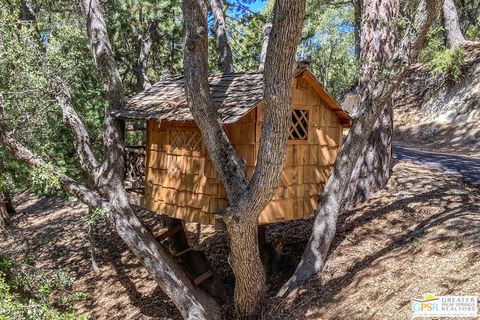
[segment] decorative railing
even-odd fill
[[[145,186],[145,172],[146,150],[145,146],[125,146],[125,176],[124,183],[125,187],[128,191],[133,192],[143,193]]]

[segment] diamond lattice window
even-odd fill
[[[170,146],[172,151],[179,150],[197,151],[201,151],[202,145],[202,138],[200,132],[191,130],[171,130],[170,133]]]
[[[292,111],[291,122],[291,126],[289,134],[289,140],[308,140],[308,110],[293,109]]]

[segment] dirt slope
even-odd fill
[[[464,76],[454,82],[447,74],[432,75],[424,65],[418,64],[411,68],[401,86],[394,96],[395,139],[407,145],[428,149],[449,151],[462,150],[480,154],[480,41],[467,44],[464,48],[464,61],[460,67]]]
[[[394,167],[394,173],[386,189],[378,193],[364,206],[346,215],[337,235],[324,272],[320,277],[311,281],[302,287],[289,299],[268,302],[275,307],[266,311],[264,319],[411,319],[410,299],[422,297],[426,293],[441,295],[480,294],[480,198],[476,190],[452,178],[417,165],[401,162]]]
[[[480,294],[480,197],[475,190],[452,178],[416,165],[401,162],[394,167],[394,174],[386,190],[377,194],[364,206],[344,216],[324,273],[320,277],[309,282],[288,299],[282,300],[267,297],[262,314],[265,319],[410,319],[410,299],[428,292],[436,294]],[[52,197],[43,199],[16,199],[22,202],[18,209],[22,213],[14,218],[15,225],[6,234],[0,235],[0,252],[18,260],[27,255],[35,256],[36,267],[52,268],[69,267],[76,278],[74,290],[88,292],[88,299],[76,303],[76,311],[93,319],[179,319],[178,312],[109,228],[102,224],[94,229],[97,261],[101,272],[96,276],[90,265],[86,226],[81,218],[85,211],[84,207],[71,204],[59,198]],[[271,277],[271,296],[292,271],[301,254],[311,228],[311,220],[269,226],[267,231],[269,237],[282,233],[287,241],[285,251],[291,255],[284,258],[281,270]],[[197,235],[195,225],[188,225],[192,243],[206,252],[215,271],[222,276],[232,289],[233,278],[227,262],[227,251],[224,235],[205,226]],[[144,220],[158,233],[159,225],[151,215],[143,216]],[[231,318],[228,305],[225,314],[226,319]]]

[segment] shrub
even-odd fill
[[[463,48],[448,49],[445,44],[444,37],[445,30],[443,26],[437,26],[430,29],[427,35],[427,46],[420,54],[420,61],[425,64],[430,72],[435,75],[446,73],[454,80],[459,79],[462,75],[462,71],[460,67],[463,61],[464,55]]]
[[[479,39],[480,37],[480,27],[476,25],[471,25],[468,29],[466,33],[466,39],[474,41]]]
[[[446,49],[437,53],[432,60],[427,63],[427,66],[431,73],[437,75],[435,74],[447,73],[451,78],[455,80],[459,79],[462,75],[462,71],[460,67],[464,57],[464,52],[462,48],[456,48],[454,49]]]
[[[36,193],[42,195],[48,195],[54,193],[60,189],[60,182],[56,176],[51,173],[52,168],[52,164],[45,164],[37,167],[31,171],[31,190]]]
[[[32,266],[18,265],[5,257],[0,256],[0,320],[6,320],[23,319],[28,320],[45,319],[58,320],[85,319],[74,314],[71,310],[74,302],[86,298],[86,294],[81,292],[73,293],[69,290],[72,285],[73,281],[67,269],[48,271],[34,269]],[[54,308],[52,296],[54,291],[59,291],[61,292],[56,299],[58,304],[67,311],[59,311]]]

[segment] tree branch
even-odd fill
[[[287,145],[288,134],[291,122],[291,103],[292,79],[296,66],[295,54],[300,40],[300,35],[303,25],[305,6],[305,0],[298,0],[294,1],[276,1],[275,4],[271,32],[265,59],[263,107],[265,112],[260,137],[260,143],[255,170],[247,189],[237,203],[230,203],[234,208],[228,212],[231,216],[227,218],[241,218],[237,214],[247,215],[246,219],[258,220],[258,216],[272,198],[278,186],[278,182],[281,177]]]
[[[133,71],[137,79],[136,85],[138,90],[145,90],[151,87],[151,82],[146,73],[148,57],[149,57],[153,43],[155,42],[158,37],[157,31],[156,30],[157,20],[153,19],[149,24],[146,37],[138,32],[132,27],[134,30],[134,35],[137,39],[139,43],[140,49],[138,57],[137,62],[133,67]]]
[[[61,109],[64,121],[66,126],[70,131],[74,139],[74,145],[82,167],[94,182],[96,180],[97,170],[99,166],[91,148],[91,143],[89,135],[85,127],[72,106],[71,96],[69,90],[61,78],[57,77],[54,81],[53,85],[54,89],[54,95]]]
[[[49,170],[52,175],[59,179],[60,183],[66,191],[71,193],[78,197],[82,202],[93,208],[112,208],[112,206],[105,200],[88,189],[84,185],[80,184],[70,177],[61,173],[57,168],[52,166]],[[11,133],[7,132],[5,128],[0,123],[0,144],[4,146],[11,155],[28,166],[32,168],[38,167],[46,165],[44,160],[35,156],[32,152],[17,141],[12,137]]]
[[[107,32],[106,24],[101,9],[99,0],[81,0],[80,4],[83,13],[86,19],[87,31],[91,42],[93,58],[100,72],[109,104],[109,108],[105,112],[103,137],[104,147],[104,161],[100,168],[98,184],[101,189],[109,184],[123,177],[124,165],[124,148],[123,144],[124,132],[124,122],[112,116],[112,111],[120,108],[124,105],[125,101],[122,81],[117,67],[112,48]]]
[[[182,6],[185,24],[184,52],[185,88],[188,104],[197,125],[201,131],[209,154],[218,172],[219,177],[225,187],[230,202],[236,201],[246,188],[247,184],[245,165],[231,144],[225,132],[219,115],[211,98],[208,78],[207,7],[205,2],[201,0],[184,0]]]
[[[223,9],[222,0],[210,0],[210,5],[214,18],[214,26],[213,28],[216,36],[217,52],[218,59],[217,60],[217,64],[220,69],[222,73],[228,73],[233,72],[233,66],[232,53],[230,45],[228,41],[225,25],[225,14]]]
[[[269,21],[268,23],[264,24],[263,29],[262,27],[263,34],[263,38],[260,56],[260,61],[258,70],[263,72],[264,70],[267,51],[272,25]]]

